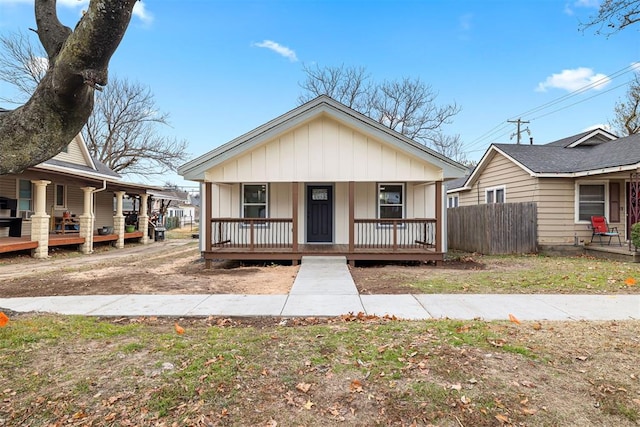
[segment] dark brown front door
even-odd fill
[[[329,185],[309,185],[307,188],[307,242],[312,243],[328,243],[332,242],[333,234],[333,187]]]

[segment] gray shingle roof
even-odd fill
[[[530,170],[536,173],[569,173],[582,172],[615,167],[633,165],[640,163],[640,135],[634,135],[605,142],[595,145],[581,145],[570,148],[564,148],[586,135],[588,132],[566,138],[544,145],[493,144],[497,148]]]

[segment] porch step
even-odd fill
[[[345,256],[303,256],[301,260],[301,264],[346,264],[347,260]]]
[[[289,295],[359,295],[346,263],[346,257],[342,256],[303,256],[301,265]]]

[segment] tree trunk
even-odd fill
[[[35,0],[35,11],[38,36],[49,57],[49,67],[46,74],[27,103],[19,108],[9,111],[0,111],[0,174],[17,173],[51,158],[63,150],[81,130],[92,111],[94,91],[107,84],[107,69],[109,60],[119,44],[128,26],[135,0],[91,0],[87,11],[80,20],[73,31],[60,23],[57,17],[55,0]]]

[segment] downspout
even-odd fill
[[[104,191],[107,187],[107,183],[106,180],[103,180],[103,184],[101,188],[93,190],[91,193],[92,197],[96,193]],[[95,220],[95,198],[93,198],[92,208],[92,214],[94,217]]]

